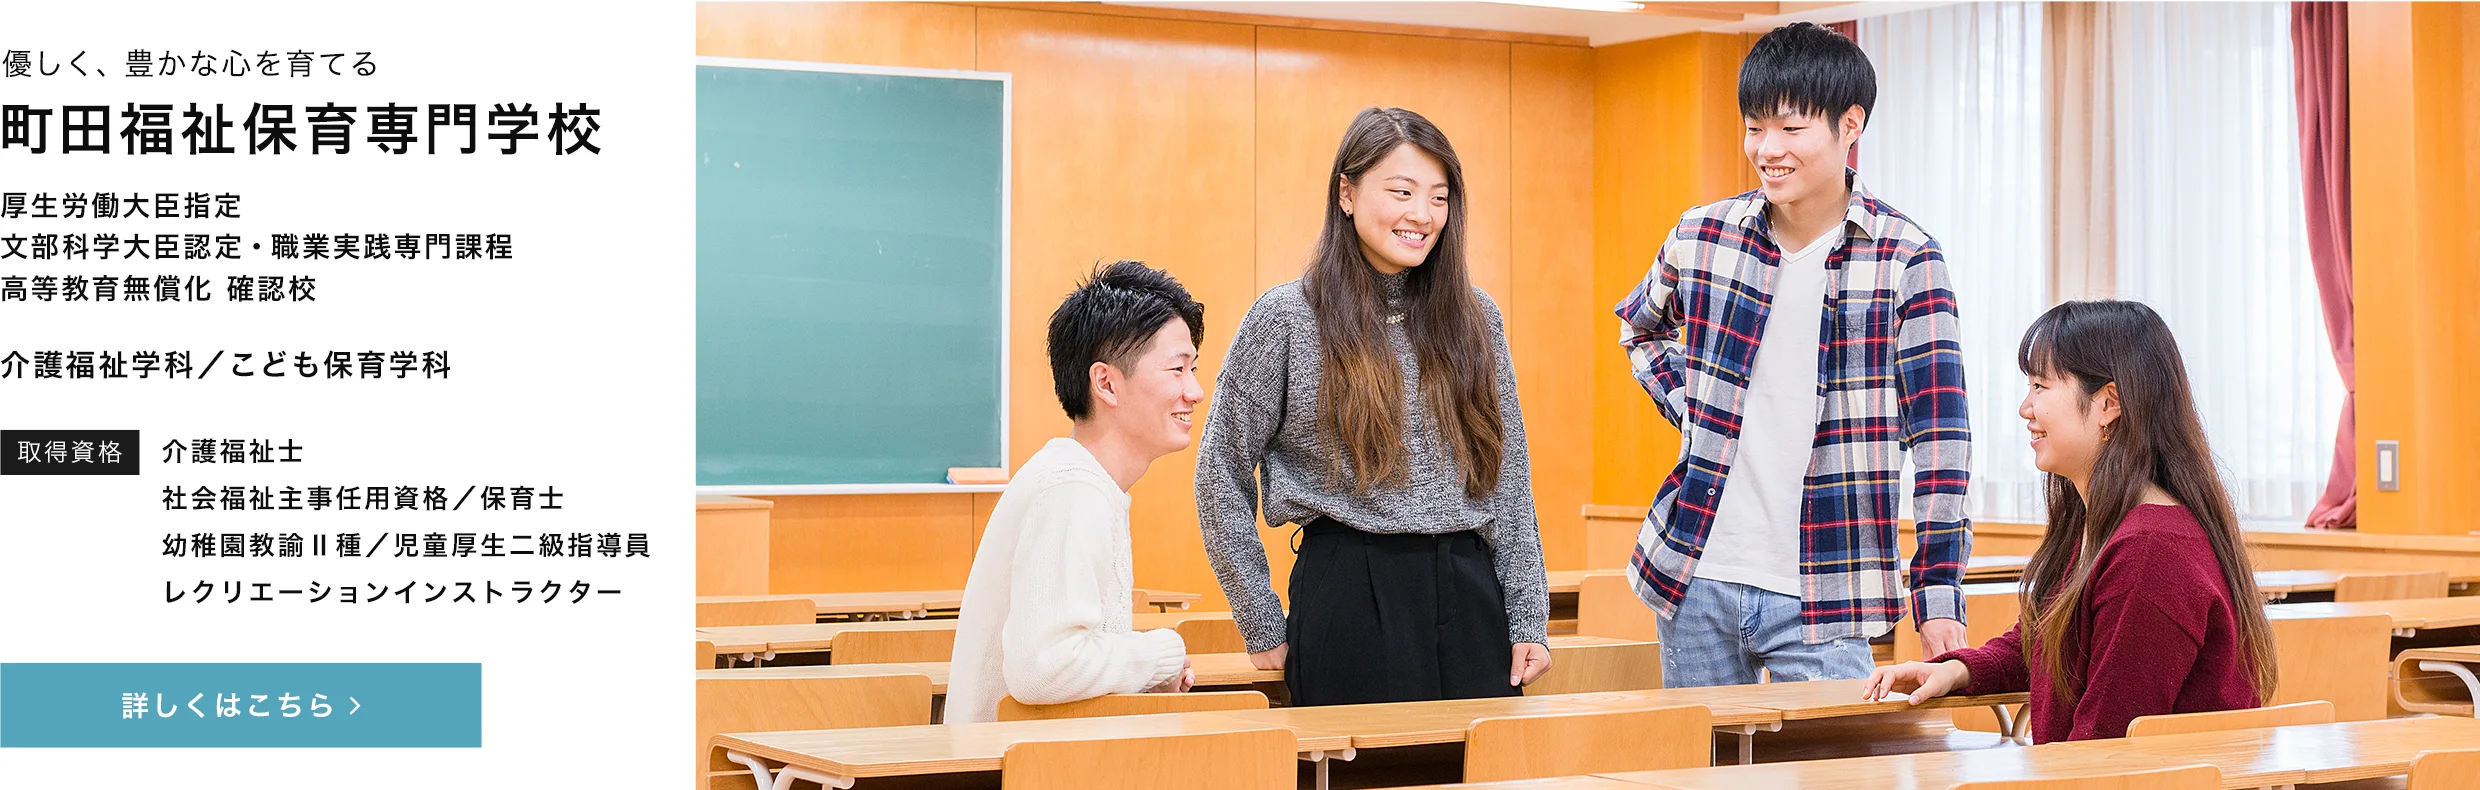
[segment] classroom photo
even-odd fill
[[[2480,417],[2480,342],[2465,305],[2480,276],[2480,2],[1683,2],[1508,0],[1501,2],[703,2],[695,4],[696,461],[693,766],[693,790],[1299,788],[2195,790],[2308,787],[2480,790]]]

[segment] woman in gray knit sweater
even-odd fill
[[[1501,315],[1488,296],[1470,284],[1463,241],[1467,215],[1460,164],[1442,132],[1407,109],[1371,108],[1356,116],[1336,153],[1318,246],[1303,277],[1261,295],[1236,332],[1214,393],[1197,463],[1196,494],[1205,546],[1257,666],[1284,669],[1294,705],[1313,705],[1512,695],[1548,668],[1546,587],[1520,411]],[[1286,617],[1274,590],[1256,524],[1261,482],[1264,522],[1303,525]]]

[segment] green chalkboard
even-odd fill
[[[1001,74],[884,69],[787,62],[702,59],[697,67],[697,482],[699,486],[942,483],[949,467],[1003,467],[1008,83]]]

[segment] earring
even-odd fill
[[[2111,430],[2109,425],[2106,424],[2100,427],[2101,441],[2107,443],[2110,439]]]

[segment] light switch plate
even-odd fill
[[[2382,440],[2376,442],[2376,471],[2377,487],[2379,491],[2398,491],[2400,487],[2400,463],[2399,442],[2394,440]]]

